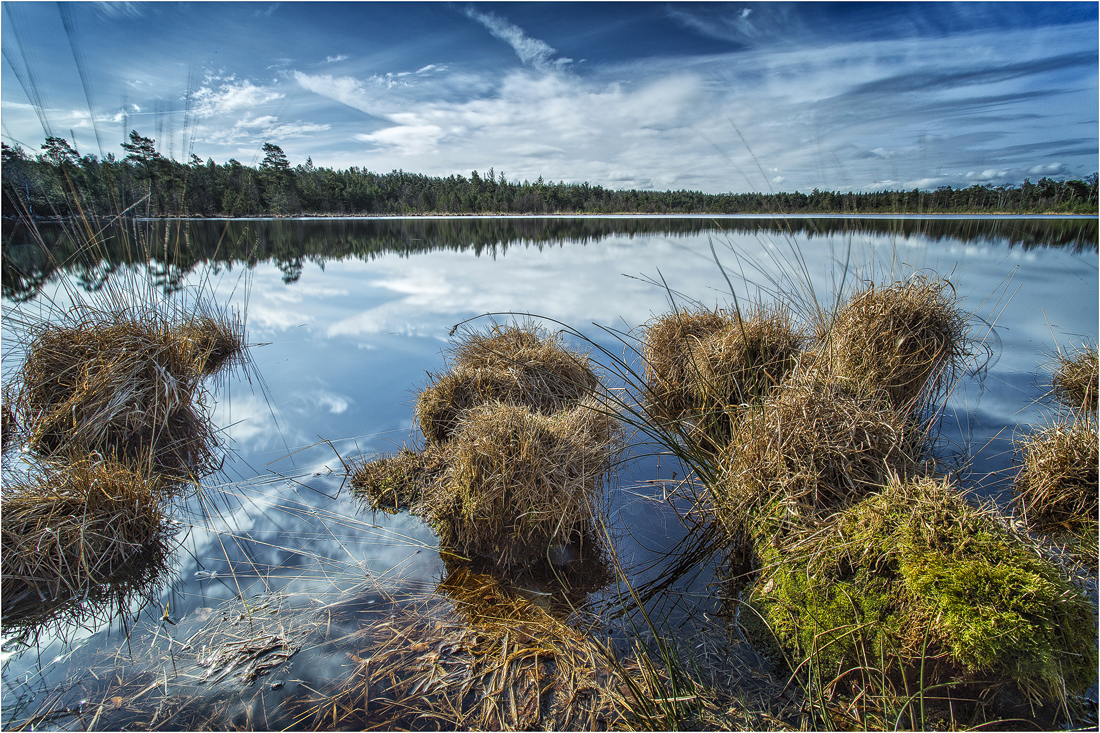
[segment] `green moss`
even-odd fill
[[[979,679],[1012,681],[1029,696],[1058,699],[1095,683],[1097,662],[1096,616],[1088,600],[1064,577],[1058,567],[1035,554],[991,514],[971,506],[945,482],[929,479],[907,484],[895,484],[826,521],[798,527],[773,504],[754,532],[762,571],[749,597],[781,642],[799,660],[812,660],[822,674],[839,675],[849,670],[876,670],[911,680],[918,671],[926,684],[942,681],[962,682]]]

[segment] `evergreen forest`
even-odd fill
[[[381,173],[354,166],[343,170],[315,166],[311,160],[292,167],[281,147],[265,142],[262,160],[256,168],[232,159],[222,164],[193,155],[185,164],[159,154],[155,140],[133,131],[121,146],[124,155],[82,155],[63,138],[48,137],[37,154],[2,144],[3,216],[43,218],[97,215],[232,217],[334,215],[501,214],[763,214],[1068,213],[1097,214],[1097,173],[1082,180],[1026,179],[1018,186],[973,185],[966,188],[941,187],[934,190],[895,190],[866,193],[833,191],[708,194],[696,191],[612,190],[586,183],[510,181],[491,167],[488,172],[435,177],[398,170]]]

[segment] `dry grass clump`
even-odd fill
[[[160,481],[116,461],[83,459],[45,465],[23,482],[4,488],[1,525],[3,621],[5,629],[40,623],[60,605],[85,600],[95,602],[149,586],[167,563],[168,531],[160,500]]]
[[[594,512],[602,511],[605,478],[621,445],[621,433],[615,418],[590,399],[574,409],[548,416],[520,406],[494,402],[469,410],[448,447],[447,466],[436,483],[424,493],[417,511],[423,514],[439,535],[441,546],[467,557],[485,556],[504,566],[522,565],[545,557],[552,546],[565,544],[590,525]]]
[[[801,345],[801,339],[792,324],[789,312],[781,308],[768,309],[760,308],[746,319],[735,313],[730,318],[730,322],[719,330],[697,341],[693,347],[693,361],[698,370],[698,377],[692,388],[703,405],[728,406],[746,405],[761,399],[782,382],[795,365]]]
[[[1070,355],[1060,355],[1058,367],[1053,380],[1053,392],[1056,399],[1064,405],[1072,409],[1095,414],[1097,410],[1098,381],[1100,383],[1100,354],[1097,347],[1085,347]]]
[[[681,309],[654,319],[644,326],[643,360],[648,412],[658,422],[676,422],[696,411],[696,385],[700,367],[694,360],[694,348],[702,341],[730,325],[730,318],[723,311],[703,309],[695,310]]]
[[[910,692],[921,689],[931,717],[964,716],[962,702],[987,703],[1010,682],[1030,701],[1057,700],[1095,684],[1097,664],[1096,615],[1089,600],[1067,580],[1056,565],[1038,556],[1025,538],[1013,532],[992,510],[972,506],[944,479],[926,478],[911,482],[893,481],[882,491],[821,522],[809,522],[777,543],[770,537],[789,521],[777,506],[754,527],[761,569],[749,600],[783,647],[816,669],[828,697],[837,692],[913,702]],[[954,721],[966,726],[965,716]]]
[[[1014,484],[1014,504],[1030,528],[1041,530],[1062,529],[1072,531],[1090,523],[1094,525],[1098,520],[1098,456],[1100,452],[1100,442],[1093,426],[1084,421],[1054,425],[1036,431],[1017,443],[1016,448],[1022,464]]]
[[[441,446],[429,445],[423,452],[416,452],[404,447],[395,454],[387,456],[383,455],[361,463],[352,469],[350,481],[354,492],[369,499],[372,508],[392,513],[406,510],[420,499],[426,487],[432,485],[446,466],[446,453]]]
[[[311,730],[370,729],[489,730],[602,730],[622,727],[626,721],[611,691],[623,685],[618,671],[610,666],[603,646],[526,599],[510,594],[493,579],[458,567],[440,584],[438,597],[449,598],[449,602],[408,603],[361,617],[361,628],[352,639],[356,651],[349,654],[351,672],[335,689],[318,691],[304,699],[291,701],[292,728]]]
[[[11,400],[5,400],[0,407],[0,454],[6,453],[11,446],[18,441],[20,431],[18,421],[14,411],[11,406]]]
[[[41,324],[30,344],[21,372],[20,407],[28,422],[28,447],[43,456],[95,453],[123,461],[147,463],[149,470],[179,475],[208,473],[213,463],[214,434],[200,406],[203,395],[194,367],[193,355],[179,348],[179,339],[165,319],[153,315],[107,314],[92,313],[83,320],[65,325]]]
[[[243,323],[226,312],[217,312],[213,314],[197,314],[186,319],[173,333],[179,347],[186,357],[192,361],[192,369],[197,376],[207,377],[226,372],[243,358],[245,346]]]
[[[471,332],[464,335],[451,349],[452,372],[434,377],[430,385],[418,395],[416,417],[427,440],[440,443],[449,440],[467,410],[489,402],[502,402],[524,406],[548,414],[573,407],[599,386],[599,379],[592,369],[587,355],[565,348],[559,335],[549,335],[534,326],[509,325],[492,327],[487,333]]]
[[[30,345],[21,373],[22,389],[20,401],[29,420],[27,443],[42,457],[94,452],[120,460],[150,462],[153,470],[171,473],[206,472],[212,462],[213,431],[195,404],[201,393],[190,364],[164,321],[108,316],[87,319],[71,326],[44,325]]]
[[[915,275],[908,280],[877,288],[873,285],[855,295],[841,308],[819,336],[830,368],[836,375],[886,390],[895,406],[911,409],[934,394],[957,376],[967,353],[966,340],[968,330],[965,319],[958,309],[955,291],[947,280]]]
[[[892,475],[910,476],[921,466],[923,439],[900,410],[894,409],[882,393],[858,394],[840,380],[800,375],[787,381],[758,407],[747,411],[734,428],[734,442],[724,458],[721,480],[712,492],[717,511],[731,530],[738,531],[739,524],[752,520],[751,514],[775,500],[817,515],[828,514],[882,490]]]

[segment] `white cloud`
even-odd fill
[[[482,24],[495,37],[509,44],[523,63],[541,69],[549,68],[557,50],[541,40],[527,36],[521,28],[491,13],[481,13],[469,6],[465,12],[468,17]],[[556,59],[553,63],[559,65],[571,63],[572,59]]]
[[[283,98],[284,94],[269,87],[255,85],[246,79],[239,82],[230,81],[214,88],[204,85],[192,93],[193,113],[200,118],[206,118],[241,110],[250,110]]]
[[[351,57],[345,54],[341,54],[337,55],[331,55],[327,56],[324,63],[337,63],[346,60]]]

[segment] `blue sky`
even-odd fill
[[[586,181],[612,188],[693,189],[706,191],[855,190],[1018,183],[1026,177],[1083,177],[1098,170],[1098,3],[166,3],[3,3],[2,128],[4,142],[38,150],[48,130],[75,143],[82,153],[121,155],[119,145],[129,128],[155,139],[163,155],[257,163],[263,142],[280,144],[294,165],[311,158],[316,165],[446,175],[493,169],[513,180]]]

